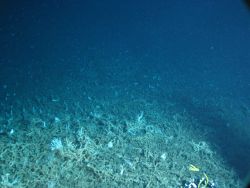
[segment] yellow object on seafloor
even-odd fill
[[[191,164],[189,166],[189,171],[191,171],[198,172],[199,170],[199,168]]]
[[[207,188],[207,186],[209,182],[209,181],[208,177],[206,173],[202,173],[204,174],[204,176],[200,181],[198,185],[198,188]]]

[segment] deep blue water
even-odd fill
[[[79,83],[83,85],[90,79],[95,80],[97,84],[123,87],[130,84],[138,84],[145,93],[149,88],[155,91],[150,97],[155,100],[161,101],[164,95],[186,110],[192,115],[205,127],[212,127],[215,132],[210,136],[212,141],[221,146],[221,154],[238,173],[242,178],[246,176],[250,168],[250,141],[244,136],[236,135],[235,129],[227,129],[232,124],[240,129],[250,131],[250,10],[243,1],[225,0],[196,1],[136,0],[119,1],[115,0],[76,0],[70,1],[62,0],[26,1],[2,0],[0,7],[0,95],[2,102],[8,97],[10,102],[17,98],[31,98],[37,95],[44,94],[49,90],[57,89],[61,91],[66,90],[68,80],[75,81],[77,89]],[[222,107],[229,108],[225,116],[221,116]],[[93,72],[92,77],[86,76],[83,72],[88,71]]]

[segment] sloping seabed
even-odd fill
[[[5,101],[1,103],[2,113],[0,121],[2,130],[0,146],[0,161],[1,187],[46,187],[50,188],[57,187],[181,187],[184,181],[189,181],[193,178],[202,177],[205,172],[209,178],[209,182],[215,183],[216,187],[241,187],[241,183],[234,171],[223,159],[217,151],[217,146],[206,139],[206,129],[200,129],[200,123],[186,111],[178,108],[176,103],[166,99],[164,103],[141,97],[113,97],[108,100],[85,96],[84,101],[72,96],[67,99],[63,99],[59,96],[45,95],[28,100]],[[190,165],[197,166],[201,170],[197,172],[188,170]]]

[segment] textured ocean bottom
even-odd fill
[[[6,113],[0,117],[1,128],[0,145],[0,170],[1,178],[0,183],[1,187],[46,187],[50,188],[57,187],[181,187],[184,182],[190,182],[195,179],[204,177],[204,173],[208,176],[209,182],[214,183],[216,187],[242,187],[237,175],[220,154],[219,146],[208,140],[209,128],[202,128],[198,121],[183,109],[178,108],[175,103],[165,100],[164,104],[140,98],[135,99],[117,98],[105,100],[87,97],[85,102],[63,100],[59,98],[44,97],[21,101],[16,101],[9,105],[1,103]],[[191,164],[197,167],[199,171],[189,170]]]

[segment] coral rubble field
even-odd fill
[[[182,187],[184,181],[190,181],[194,178],[202,177],[204,173],[209,177],[209,181],[217,187],[240,187],[240,182],[235,173],[227,164],[219,154],[215,145],[206,140],[206,131],[200,129],[197,120],[184,111],[178,110],[174,103],[167,101],[162,105],[156,102],[139,99],[100,100],[90,99],[83,103],[74,101],[67,101],[45,97],[24,101],[15,101],[10,104],[2,102],[1,107],[4,112],[0,117],[1,134],[0,139],[0,172],[1,176],[0,183],[1,187],[46,187],[50,188],[57,187]],[[189,169],[190,164],[196,166],[200,171],[193,171]]]

